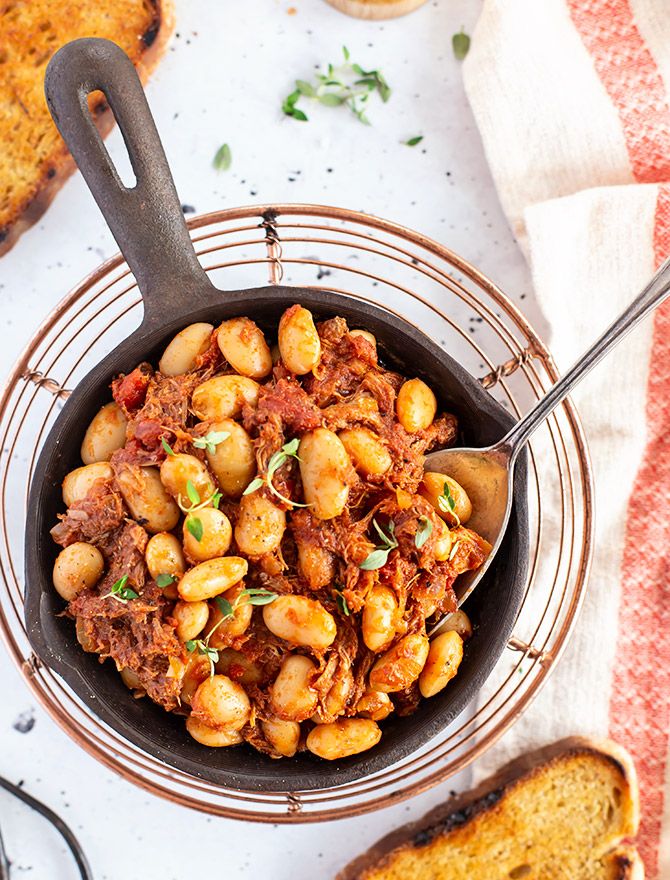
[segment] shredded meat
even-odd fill
[[[125,515],[122,497],[114,482],[100,479],[95,481],[85,498],[73,504],[64,515],[59,515],[60,522],[52,528],[51,535],[54,541],[64,547],[76,542],[82,541],[96,544],[105,538],[105,536],[120,525]]]
[[[178,707],[181,687],[181,672],[183,649],[174,632],[174,627],[167,622],[170,604],[153,581],[147,580],[144,558],[148,536],[140,526],[128,522],[106,537],[101,547],[109,566],[106,574],[96,587],[82,591],[68,606],[68,613],[76,619],[78,637],[87,650],[99,653],[101,662],[110,657],[119,669],[132,669],[149,697],[169,711]],[[109,596],[112,586],[124,575],[128,576],[127,585],[138,593],[138,598],[125,602]]]

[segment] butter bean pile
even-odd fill
[[[387,442],[368,424],[354,423],[338,431],[320,426],[302,433],[278,452],[277,470],[288,461],[299,475],[300,499],[284,497],[260,470],[257,439],[244,426],[244,414],[258,407],[263,385],[278,364],[294,378],[317,374],[323,346],[310,311],[295,305],[284,313],[278,327],[278,344],[274,354],[259,327],[248,318],[233,318],[216,328],[204,322],[188,326],[173,338],[160,358],[158,376],[178,379],[200,374],[205,354],[218,344],[225,374],[205,377],[188,388],[189,429],[172,431],[181,451],[174,451],[163,437],[155,463],[129,463],[120,455],[131,438],[131,415],[115,402],[103,406],[87,428],[81,448],[82,465],[65,476],[61,490],[69,516],[83,510],[103,484],[121,496],[125,516],[141,526],[143,560],[147,578],[164,591],[154,608],[179,643],[164,675],[178,681],[177,711],[186,714],[186,730],[197,742],[210,747],[230,747],[246,740],[274,757],[290,757],[303,747],[324,759],[335,760],[372,748],[381,738],[380,724],[394,709],[393,695],[415,687],[425,699],[439,693],[457,673],[472,625],[461,610],[452,615],[448,631],[429,641],[425,630],[403,629],[398,595],[387,582],[374,581],[355,617],[344,604],[347,626],[356,625],[362,646],[373,655],[366,666],[365,683],[352,705],[354,681],[350,667],[342,664],[325,694],[315,686],[328,651],[338,638],[338,615],[315,597],[259,588],[250,569],[260,562],[271,586],[273,560],[280,559],[290,515],[301,508],[324,524],[341,516],[347,507],[353,479],[381,480],[394,464]],[[128,573],[101,591],[110,564],[109,535],[71,542],[58,554],[53,571],[53,586],[68,604],[88,593],[97,599],[123,603],[142,602],[144,594]],[[429,512],[431,559],[441,564],[454,559],[458,545],[480,538],[464,528],[473,510],[464,488],[444,474],[425,473],[419,494]],[[395,400],[395,419],[410,436],[431,428],[438,408],[434,393],[420,378],[400,383]],[[334,593],[333,562],[324,550],[296,542],[295,575]],[[258,658],[244,649],[251,630],[271,635],[270,649],[279,653],[270,682]],[[141,662],[132,667],[115,658],[124,683],[138,696],[148,691]],[[86,650],[101,650],[93,646],[77,616],[77,633]],[[376,338],[366,330],[351,330],[349,335],[362,337],[376,351]]]

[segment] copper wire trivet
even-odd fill
[[[249,793],[223,788],[168,767],[118,736],[92,714],[54,673],[42,666],[29,647],[23,621],[23,538],[28,488],[36,457],[67,391],[141,320],[141,301],[135,283],[120,255],[105,262],[78,285],[47,318],[17,361],[0,400],[0,633],[35,697],[68,735],[99,761],[144,789],[176,803],[221,816],[266,822],[314,822],[352,816],[390,805],[425,790],[464,768],[498,739],[534,698],[562,651],[579,609],[589,565],[592,540],[592,478],[584,435],[571,402],[565,403],[532,440],[529,481],[531,540],[531,566],[523,604],[508,649],[497,666],[485,698],[422,749],[388,769],[344,786],[309,792]],[[276,205],[225,210],[194,218],[189,224],[202,263],[220,288],[236,289],[278,282],[332,290],[380,303],[415,323],[456,356],[511,412],[520,415],[558,376],[549,351],[509,299],[474,267],[438,243],[396,224],[345,209],[298,205]]]

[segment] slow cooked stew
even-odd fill
[[[455,416],[438,412],[435,394],[421,379],[403,377],[379,364],[375,336],[336,317],[316,325],[309,310],[295,304],[282,315],[272,350],[261,331],[248,317],[187,326],[170,342],[156,369],[146,362],[112,382],[113,401],[99,411],[86,431],[81,450],[83,466],[68,474],[63,483],[64,512],[51,534],[63,548],[54,564],[53,585],[65,602],[83,650],[111,659],[136,697],[147,696],[168,711],[185,715],[187,732],[204,746],[223,747],[244,742],[273,757],[290,757],[303,748],[325,759],[338,759],[373,747],[381,738],[379,723],[391,713],[408,714],[444,688],[456,674],[471,627],[465,613],[457,611],[453,585],[459,574],[481,566],[491,546],[466,526],[472,509],[464,488],[446,475],[423,472],[424,453],[453,443],[458,429]],[[448,631],[429,641],[430,620],[453,611]]]

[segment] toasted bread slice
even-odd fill
[[[639,802],[635,770],[628,754],[613,742],[570,739],[516,761],[473,792],[456,798],[413,825],[395,832],[339,874],[339,880],[483,880],[641,880],[645,873],[634,847],[622,845],[622,841],[635,835],[639,824]]]
[[[43,91],[45,69],[52,54],[66,42],[84,36],[106,37],[120,45],[129,55],[145,80],[162,52],[173,26],[171,0],[25,0],[0,1],[0,255],[10,249],[21,233],[40,217],[63,182],[74,169],[74,164],[50,117]],[[112,128],[113,118],[99,93],[89,101],[102,135]]]

